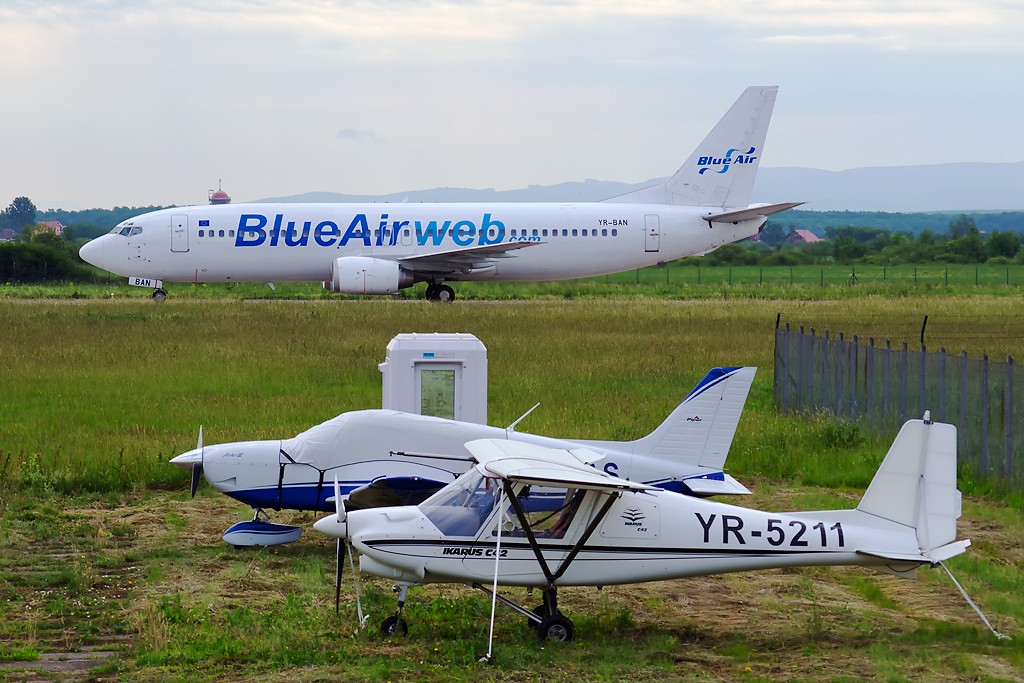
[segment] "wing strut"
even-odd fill
[[[569,553],[561,562],[556,571],[552,573],[545,559],[541,548],[537,541],[521,503],[513,491],[511,482],[506,479],[502,482],[504,492],[511,502],[517,517],[540,567],[544,574],[549,588],[553,588],[556,581],[563,575],[607,514],[611,506],[622,492],[609,492],[607,500],[588,525],[582,536],[572,547]]]
[[[493,652],[494,620],[495,612],[497,601],[497,591],[499,572],[499,562],[501,554],[501,547],[503,520],[503,515],[501,512],[504,503],[503,496],[506,490],[503,488],[498,491],[497,509],[498,510],[497,521],[497,532],[495,554],[494,577],[493,579],[490,624],[488,651],[480,661],[487,662],[491,660]]]

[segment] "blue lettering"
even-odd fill
[[[424,229],[420,221],[416,221],[417,235],[418,242],[420,246],[424,246],[430,240],[434,246],[440,246],[444,238],[450,227],[451,221],[445,221],[439,231],[437,221],[430,221]]]
[[[614,477],[618,477],[617,470],[618,472],[618,465],[613,462],[609,462],[604,465],[603,471],[607,474]]]
[[[295,223],[292,221],[288,221],[288,228],[285,234],[285,245],[290,247],[299,246],[307,246],[311,225],[311,221],[306,221],[303,225],[302,233],[298,240],[295,240]]]
[[[267,236],[264,228],[268,222],[265,216],[257,214],[244,214],[240,216],[235,246],[259,246],[265,241]],[[246,238],[250,233],[254,236],[251,238]]]
[[[498,244],[504,240],[505,230],[504,222],[491,220],[491,213],[486,213],[483,217],[480,229],[479,245]],[[489,239],[490,228],[496,228],[496,235],[493,239]]]
[[[340,236],[340,229],[337,224],[331,221],[323,221],[316,226],[314,230],[314,239],[317,244],[324,247],[329,247],[334,245],[337,237]]]
[[[389,242],[389,246],[395,246],[397,243],[401,232],[404,227],[409,225],[409,221],[394,221],[392,233]]]
[[[275,217],[274,225],[271,233],[271,237],[270,246],[277,246],[279,238],[281,225],[283,220],[283,215],[278,213]]]
[[[493,219],[492,214],[484,213],[479,226],[473,221],[432,220],[428,222],[389,220],[389,214],[381,214],[376,233],[370,230],[367,215],[355,214],[344,232],[334,220],[302,222],[300,227],[297,221],[285,219],[284,214],[275,214],[272,226],[267,215],[259,214],[241,214],[234,246],[259,246],[267,243],[271,246],[309,247],[311,234],[316,245],[323,247],[342,247],[355,240],[365,246],[392,247],[398,245],[405,230],[414,230],[418,246],[443,246],[446,241],[460,247],[481,246],[504,243],[507,235],[512,234],[510,241],[539,241],[539,235],[527,236],[525,229],[521,237],[514,231],[509,232],[502,221]],[[738,163],[750,163],[754,158],[741,156],[732,160]],[[713,162],[723,161],[707,157]]]
[[[476,236],[476,225],[470,221],[461,221],[452,226],[451,236],[453,241],[459,246],[470,246]]]
[[[370,247],[371,245],[369,228],[365,214],[357,214],[352,220],[350,225],[341,239],[340,246],[346,246],[351,239],[360,239],[366,247]]]

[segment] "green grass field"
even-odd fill
[[[772,395],[772,337],[777,313],[796,324],[871,326],[864,334],[914,334],[926,313],[954,337],[966,326],[981,333],[1014,317],[1020,305],[1010,296],[882,296],[877,293],[819,300],[735,295],[669,299],[644,296],[540,296],[530,300],[468,300],[444,307],[413,299],[245,300],[234,291],[192,297],[184,285],[165,304],[88,292],[95,299],[0,297],[0,667],[0,677],[24,681],[45,653],[114,652],[93,675],[104,680],[640,680],[1020,680],[1024,659],[1017,627],[1024,619],[1021,495],[991,492],[982,482],[964,481],[965,513],[960,528],[976,545],[949,565],[1000,629],[1016,639],[998,642],[986,631],[944,576],[925,569],[916,583],[845,568],[771,572],[612,588],[565,590],[564,605],[578,626],[578,641],[567,647],[540,646],[508,610],[498,614],[498,660],[483,667],[474,656],[486,648],[487,597],[457,586],[432,587],[412,594],[407,612],[414,629],[406,640],[392,641],[356,628],[349,585],[340,617],[333,615],[333,545],[312,531],[293,547],[238,553],[219,540],[223,529],[249,512],[205,488],[194,501],[188,498],[186,474],[165,461],[193,446],[201,423],[208,443],[289,436],[342,411],[380,406],[380,363],[388,341],[399,332],[471,332],[489,347],[489,422],[506,425],[539,400],[542,404],[518,429],[556,436],[627,440],[648,433],[711,366],[753,364],[760,368],[728,462],[729,472],[756,490],[750,504],[776,510],[853,505],[892,440],[819,416],[807,419],[777,414]],[[386,582],[368,582],[368,603],[376,621],[394,607]],[[991,353],[1011,353],[1019,341],[1003,331],[988,340]],[[314,515],[280,514],[276,519],[309,525]]]

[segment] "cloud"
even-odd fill
[[[367,142],[373,144],[380,144],[383,142],[373,131],[361,130],[349,128],[342,128],[336,134],[334,139],[362,143]]]

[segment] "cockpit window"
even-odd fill
[[[488,485],[484,477],[475,468],[470,470],[426,500],[419,507],[432,523],[446,536],[476,536],[493,509],[495,499],[493,486]]]
[[[109,234],[118,234],[122,236],[134,236],[140,234],[142,230],[141,226],[123,225],[113,227]]]

